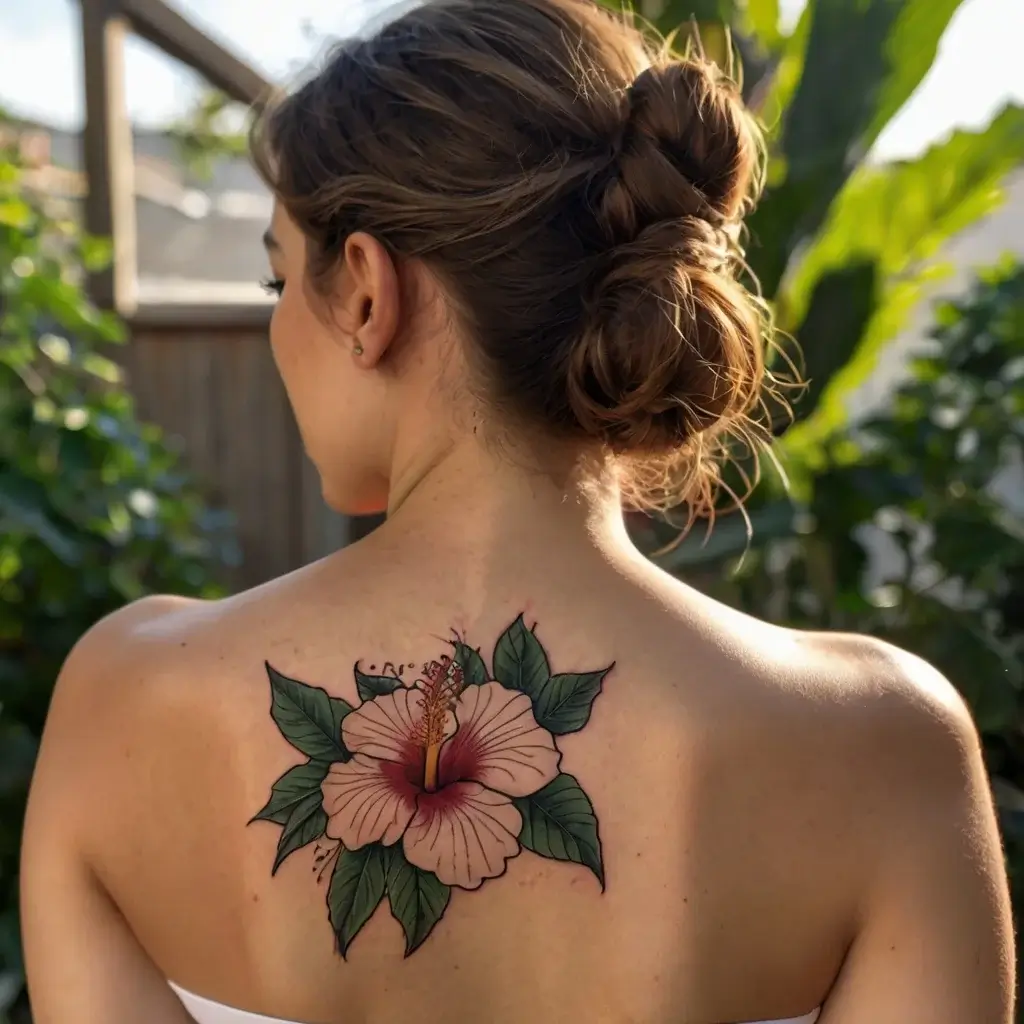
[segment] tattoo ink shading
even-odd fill
[[[453,887],[470,891],[505,873],[508,861],[525,849],[543,857],[580,864],[593,872],[603,892],[605,881],[597,818],[590,800],[573,776],[563,771],[556,737],[582,730],[589,720],[592,706],[614,664],[599,671],[552,674],[545,649],[520,615],[497,640],[491,666],[457,634],[449,643],[453,651],[415,671],[413,664],[370,666],[371,675],[354,666],[358,706],[266,667],[272,694],[271,716],[285,739],[309,759],[285,773],[274,783],[269,801],[251,821],[268,821],[282,827],[272,873],[296,850],[316,843],[313,870],[319,882],[330,875],[327,891],[328,915],[341,957],[387,895],[391,912],[405,932],[407,957],[422,945],[448,908]]]

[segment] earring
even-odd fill
[[[356,342],[353,348],[353,352],[355,356],[360,356],[364,354],[364,348],[360,342]]]

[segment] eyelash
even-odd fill
[[[267,278],[260,282],[262,289],[269,294],[273,294],[279,297],[282,295],[285,283],[283,279],[275,278]]]

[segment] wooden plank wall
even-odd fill
[[[348,520],[330,511],[321,500],[318,477],[303,451],[294,419],[272,360],[265,325],[188,326],[182,323],[164,324],[136,324],[122,357],[141,417],[160,426],[183,447],[185,461],[214,505],[235,515],[243,562],[226,582],[235,589],[255,585],[292,570],[341,547],[361,531]]]

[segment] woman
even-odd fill
[[[70,656],[55,694],[27,819],[23,873],[26,956],[36,1024],[244,1024],[248,1022],[541,1021],[1005,1024],[1011,1016],[1012,955],[1006,881],[976,733],[956,691],[927,664],[868,637],[805,634],[750,620],[657,571],[628,542],[622,504],[703,506],[712,490],[721,440],[746,425],[764,378],[758,306],[738,282],[738,227],[758,183],[758,139],[732,84],[702,59],[669,60],[587,0],[436,0],[408,12],[367,40],[343,45],[319,75],[268,114],[256,136],[256,158],[278,201],[267,243],[277,295],[270,343],[327,502],[348,514],[387,508],[387,524],[355,547],[224,602],[149,598],[95,626]]]

